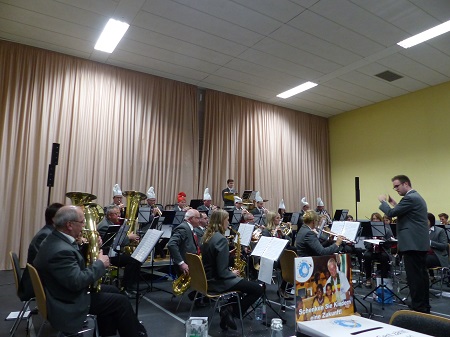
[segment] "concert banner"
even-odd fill
[[[295,259],[295,276],[296,282],[295,286],[296,320],[297,322],[352,315],[354,313],[353,298],[353,290],[351,276],[351,259],[350,254],[335,254],[335,255],[311,257],[299,257]]]

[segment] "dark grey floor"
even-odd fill
[[[152,337],[157,336],[180,337],[185,335],[185,329],[184,322],[188,317],[191,301],[185,296],[177,312],[176,308],[179,298],[172,299],[171,290],[171,281],[153,282],[153,290],[146,293],[140,302],[138,310],[139,318],[143,323]],[[15,294],[15,289],[12,271],[0,271],[0,313],[3,318],[0,322],[0,337],[7,337],[13,322],[3,320],[12,311],[18,311],[22,305]],[[366,301],[361,298],[371,290],[363,287],[358,287],[356,282],[355,294],[357,311],[367,317],[371,304],[373,314],[372,319],[387,323],[393,312],[407,307],[399,302],[385,305],[383,310],[381,304],[373,300],[371,295]],[[283,330],[284,336],[295,336],[294,315],[293,308],[287,308],[286,312],[280,312],[279,300],[276,293],[277,285],[269,285],[267,289],[267,297],[276,313],[280,315],[287,320]],[[439,297],[431,296],[432,313],[450,318],[450,298],[445,296],[450,296],[450,289],[444,284],[444,296]],[[257,336],[270,336],[270,329],[266,328],[261,322],[253,319],[253,314],[244,319],[245,334],[250,337]],[[232,331],[222,332],[218,325],[218,316],[216,315],[209,331],[209,336],[241,336],[240,331]],[[211,309],[207,308],[194,308],[193,316],[207,316]],[[397,292],[404,284],[399,282],[395,287],[396,293],[402,298],[407,296],[407,289]],[[24,320],[17,331],[16,336],[26,336]],[[33,320],[35,328],[39,328],[41,321],[37,316]],[[55,332],[46,328],[44,336],[55,336]],[[268,322],[277,315],[269,309],[268,313]],[[359,302],[366,306],[367,311]],[[33,330],[30,336],[34,336]]]

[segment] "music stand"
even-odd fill
[[[127,237],[127,233],[130,227],[131,226],[127,225],[128,220],[126,219],[125,218],[124,224],[120,226],[118,227],[120,227],[116,234],[115,235],[113,243],[110,247],[108,255],[109,259],[110,258],[117,256],[118,256],[118,266],[117,273],[118,287],[120,290],[120,265],[121,247],[125,238]]]
[[[202,205],[203,205],[203,200],[201,199],[191,199],[189,206],[194,209],[196,209]]]
[[[346,218],[348,214],[349,210],[347,209],[337,209],[339,210],[335,210],[335,213],[333,219],[335,221],[345,221]]]
[[[164,224],[169,224],[169,225],[173,224],[174,216],[175,218],[176,211],[170,210],[172,211],[164,211],[163,210],[161,218],[162,216],[164,219],[163,225]]]
[[[138,222],[141,223],[145,224],[150,222],[149,220],[152,214],[151,211],[152,211],[150,207],[140,207],[138,210]]]
[[[112,242],[121,226],[119,225],[110,225],[107,230],[107,231],[102,238],[102,242],[101,248],[106,250],[110,248],[111,240]]]
[[[182,223],[184,220],[186,212],[182,211],[176,211],[176,213],[174,217],[173,222],[172,221],[173,226],[176,226]]]
[[[131,257],[140,262],[140,267],[147,258],[150,253],[158,242],[163,233],[164,232],[153,229],[149,229],[146,234],[142,240],[140,240],[139,244],[134,251],[131,256]],[[136,316],[138,316],[139,296],[140,287],[138,282],[136,298]],[[140,272],[140,268],[139,268],[137,276],[139,280]],[[152,273],[153,271],[153,260],[152,262]]]
[[[402,299],[389,288],[387,286],[384,282],[384,278],[382,272],[380,276],[380,284],[371,291],[363,298],[364,300],[368,297],[373,294],[377,294],[378,289],[381,289],[381,298],[382,310],[384,310],[385,300],[389,300],[393,297],[397,298],[401,303],[406,304],[403,299]],[[370,221],[370,229],[371,235],[366,236],[373,237],[378,237],[382,236],[384,240],[386,235],[386,230],[385,226],[383,222],[376,222]],[[382,250],[389,256],[390,255],[387,251],[388,247],[390,247],[390,242],[388,241],[380,240],[379,245]],[[385,290],[390,294],[386,299],[385,297]],[[368,227],[366,224],[366,230],[368,233]],[[379,261],[382,263],[382,260]]]

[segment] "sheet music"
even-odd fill
[[[241,241],[241,245],[245,246],[249,246],[252,236],[254,228],[254,225],[241,223],[238,229],[238,231],[240,234]],[[234,239],[234,242],[237,243],[237,234]]]
[[[273,261],[279,260],[278,259],[285,247],[288,242],[288,240],[273,237],[269,237],[261,236],[261,237],[255,248],[253,250],[252,255],[263,257],[267,258]]]
[[[363,241],[369,243],[373,244],[378,245],[381,243],[385,242],[384,240],[376,239],[367,239]]]
[[[333,232],[341,235],[352,241],[355,241],[359,230],[360,224],[360,222],[342,221],[333,221],[331,231]]]
[[[273,269],[274,261],[270,259],[263,257],[261,257],[260,264],[260,269],[258,275],[258,280],[260,280],[268,284],[271,284],[272,278]]]
[[[139,244],[136,248],[131,257],[142,263],[146,260],[148,256],[153,249],[156,244],[159,240],[163,233],[163,231],[156,230],[154,229],[149,229],[146,234]]]
[[[162,237],[163,238],[170,238],[172,233],[172,226],[170,225],[161,225],[161,231],[163,232]]]

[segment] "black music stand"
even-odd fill
[[[108,249],[108,252],[106,252],[106,255],[109,251],[109,247],[110,248],[112,242],[116,236],[121,226],[119,225],[110,225],[107,230],[107,231],[102,238],[102,244],[100,248],[105,250]]]
[[[176,213],[176,211],[172,210],[170,211],[163,211],[162,213],[162,217],[164,217],[164,221],[163,224],[165,224],[172,225],[173,223],[174,218]]]
[[[143,239],[141,240],[131,256],[133,258],[139,262],[141,266],[153,249],[158,242],[163,233],[164,232],[153,229],[149,229]],[[138,309],[140,297],[140,292],[139,281],[136,292],[136,316],[138,316]],[[140,273],[140,267],[138,271],[137,279],[139,279]],[[153,271],[153,264],[152,266],[152,273]]]
[[[335,221],[345,221],[346,218],[348,214],[349,210],[347,209],[337,209],[339,210],[335,210],[335,213],[333,219]]]
[[[300,213],[298,212],[294,212],[293,214],[292,212],[291,220],[291,224],[294,225],[299,225],[300,219]]]
[[[194,209],[196,209],[202,205],[203,205],[203,200],[201,199],[191,199],[189,206]]]
[[[388,288],[384,281],[382,272],[380,276],[380,284],[367,294],[365,295],[364,300],[371,295],[377,294],[378,289],[381,289],[380,294],[381,292],[381,298],[382,310],[384,310],[385,300],[388,300],[394,297],[398,299],[400,303],[406,304],[403,299],[400,298],[392,289]],[[385,226],[383,222],[375,222],[371,221],[370,224],[370,235],[366,235],[364,236],[373,237],[381,237],[385,238],[386,234],[386,230]],[[380,241],[379,245],[382,250],[389,256],[390,255],[387,250],[391,245],[391,241]],[[390,294],[385,299],[385,291]],[[366,224],[366,230],[368,234],[368,227]],[[382,260],[379,261],[382,263]]]
[[[240,222],[241,222],[242,214],[242,210],[231,210],[233,211],[228,211],[229,215],[229,222],[232,229],[236,231],[238,230]]]
[[[119,230],[115,234],[113,243],[110,247],[108,255],[109,259],[110,258],[117,256],[118,256],[117,277],[118,288],[120,289],[120,263],[121,249],[123,242],[127,236],[127,233],[130,227],[131,226],[127,225],[128,220],[126,219],[125,218],[124,224],[120,226]]]
[[[172,225],[175,227],[182,223],[184,220],[186,212],[184,211],[176,211],[176,213],[173,220]]]

